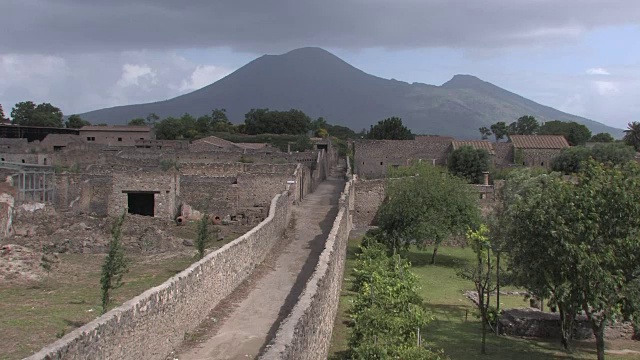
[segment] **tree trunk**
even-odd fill
[[[564,349],[568,350],[570,334],[567,334],[567,330],[570,332],[573,330],[571,328],[567,329],[568,326],[565,312],[564,307],[562,302],[558,302],[557,306],[559,311],[561,326],[561,343]]]
[[[499,335],[499,323],[500,303],[500,251],[496,252],[496,313],[498,317],[498,318],[495,325],[495,331],[496,335]]]
[[[436,257],[438,249],[438,245],[436,244],[434,247],[433,253],[432,255],[431,264],[434,265],[435,265],[436,261]]]
[[[597,358],[599,360],[605,360],[605,345],[604,336],[605,320],[600,321],[599,325],[595,324],[594,320],[592,320],[593,325],[593,329],[596,340]]]
[[[487,321],[486,310],[481,310],[483,311],[482,322],[482,337],[481,350],[481,354],[486,354],[486,338],[487,328],[486,330],[487,325]]]

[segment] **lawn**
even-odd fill
[[[430,265],[431,248],[422,252],[414,249],[407,254],[412,263],[413,271],[419,276],[421,283],[421,293],[427,306],[436,318],[425,331],[425,341],[434,348],[443,349],[451,359],[476,359],[480,357],[480,322],[475,316],[475,309],[472,303],[463,296],[463,292],[474,288],[470,282],[460,279],[456,275],[456,271],[464,262],[473,261],[474,255],[470,248],[440,247],[436,265]],[[576,343],[576,349],[571,353],[564,352],[558,341],[542,341],[491,335],[487,339],[487,359],[595,359],[595,344],[589,341]],[[354,256],[361,238],[350,239],[348,257],[340,302],[330,352],[330,359],[344,359],[349,333],[348,323],[349,319],[347,312],[350,305],[350,298],[354,295],[349,291],[351,274],[354,264]],[[640,351],[640,342],[633,341],[608,342],[608,349],[627,349]],[[513,296],[502,297],[500,302],[506,307],[526,306],[527,304],[521,297]],[[608,355],[606,359],[640,359],[639,355]]]

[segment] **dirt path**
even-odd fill
[[[295,225],[291,241],[287,244],[274,262],[273,270],[261,276],[245,298],[232,309],[230,314],[210,333],[206,335],[204,341],[174,356],[180,360],[223,359],[253,359],[257,357],[275,334],[281,321],[287,316],[301,293],[307,280],[311,276],[337,213],[337,206],[339,195],[343,188],[344,182],[341,173],[335,172],[333,176],[319,186],[315,192],[306,196],[299,206],[294,207],[293,214]]]

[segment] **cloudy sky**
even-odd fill
[[[51,102],[69,115],[105,107],[161,100],[192,91],[217,80],[262,54],[279,54],[302,46],[321,46],[368,73],[387,78],[439,85],[458,73],[472,74],[543,104],[619,127],[640,119],[640,0],[331,0],[315,1],[287,0],[115,0],[103,1],[71,0],[0,0],[0,101],[7,114],[17,101]]]

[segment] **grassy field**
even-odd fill
[[[104,254],[61,254],[59,263],[49,276],[38,282],[15,284],[0,283],[0,360],[21,359],[76,328],[98,317],[101,312],[100,275]],[[194,262],[195,248],[186,248],[178,254],[134,255],[127,257],[131,261],[128,273],[123,277],[124,285],[113,292],[113,308],[151,288],[158,285],[186,268]],[[198,224],[194,222],[175,229],[176,234],[183,238],[195,240]],[[237,238],[240,234],[229,234],[221,241],[210,239],[207,244],[209,249],[215,249]]]
[[[565,352],[557,341],[541,341],[491,335],[487,339],[487,356],[480,356],[480,322],[475,316],[475,309],[471,302],[463,296],[463,291],[472,290],[472,283],[456,277],[456,270],[467,261],[473,261],[473,252],[470,248],[444,247],[439,249],[436,266],[429,265],[431,257],[430,248],[423,252],[411,251],[408,256],[412,263],[413,270],[421,280],[421,293],[428,307],[436,317],[425,332],[425,339],[431,347],[445,350],[446,355],[453,359],[476,359],[480,358],[501,359],[595,359],[595,344],[589,341],[576,343],[576,348],[570,353]],[[354,263],[354,258],[360,239],[352,239],[349,243],[349,251],[339,308],[330,351],[330,359],[345,359],[349,333],[347,312],[353,295],[349,290],[351,273]],[[607,348],[619,350],[626,349],[640,351],[640,342],[632,341],[608,342]],[[526,306],[526,302],[520,297],[514,296],[500,298],[504,308]],[[607,355],[607,359],[640,359],[639,354],[633,355]]]

